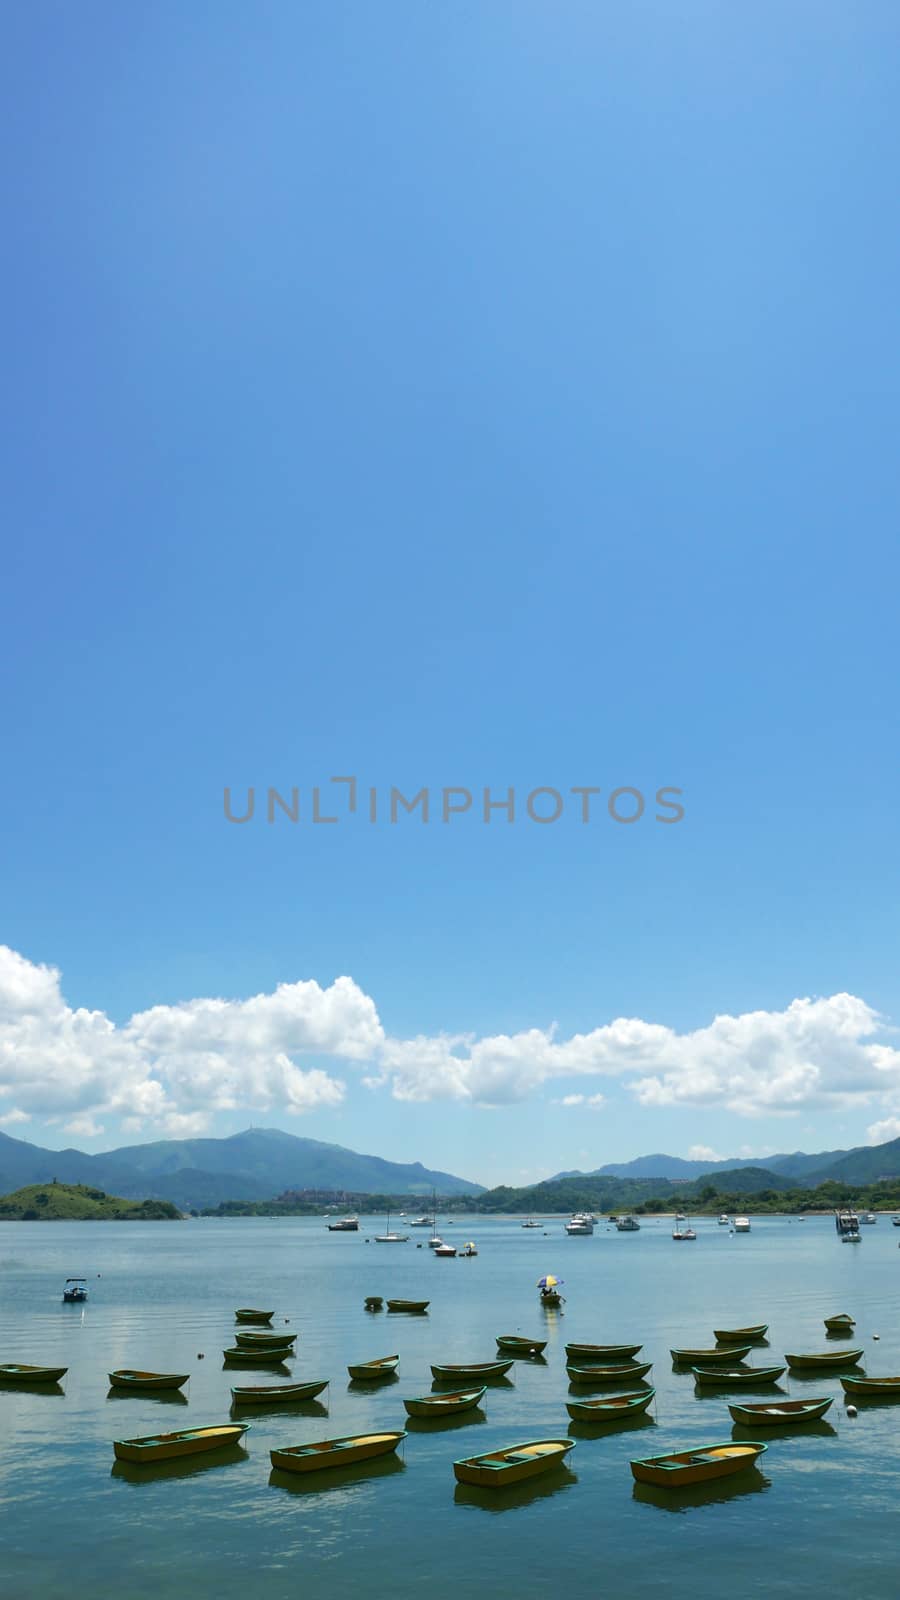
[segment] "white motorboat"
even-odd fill
[[[718,1216],[718,1226],[730,1226],[730,1219],[728,1215],[723,1213]]]
[[[616,1222],[616,1230],[623,1232],[631,1232],[640,1230],[640,1225],[633,1216],[629,1215],[621,1219]]]
[[[735,1233],[747,1233],[751,1231],[751,1225],[749,1217],[741,1215],[735,1217],[733,1225]]]

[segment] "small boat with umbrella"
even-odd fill
[[[592,1423],[618,1421],[643,1414],[647,1410],[655,1395],[655,1388],[649,1387],[643,1390],[584,1400],[566,1402],[566,1408],[571,1420]]]
[[[299,1473],[344,1467],[394,1452],[406,1436],[405,1429],[389,1432],[373,1433],[326,1440],[270,1451],[271,1465],[278,1470]]]
[[[547,1340],[533,1339],[518,1335],[507,1334],[496,1336],[497,1349],[511,1355],[527,1356],[540,1355],[546,1347]]]
[[[755,1340],[764,1338],[768,1330],[768,1324],[759,1324],[736,1329],[725,1330],[725,1329],[714,1330],[714,1338],[721,1343],[743,1343],[749,1340]]]
[[[563,1299],[559,1291],[564,1281],[552,1274],[546,1274],[539,1279],[536,1286],[541,1290],[540,1299],[542,1304],[550,1306],[559,1306]]]
[[[130,1439],[115,1441],[113,1446],[116,1459],[137,1464],[148,1464],[235,1445],[241,1440],[248,1429],[248,1424],[234,1424],[189,1429]]]
[[[785,1424],[802,1423],[819,1420],[833,1404],[831,1397],[803,1400],[785,1400],[748,1404],[731,1404],[728,1408],[734,1422],[742,1426],[780,1426]]]
[[[594,1363],[598,1364],[620,1362],[632,1360],[638,1355],[642,1348],[642,1344],[606,1344],[574,1343],[570,1342],[565,1345],[566,1357],[579,1363]]]
[[[720,1367],[694,1367],[692,1371],[696,1383],[702,1386],[716,1385],[729,1387],[747,1385],[776,1383],[785,1373],[785,1365],[763,1367],[743,1366],[734,1368]]]
[[[576,1364],[567,1364],[566,1369],[570,1382],[578,1384],[590,1384],[596,1387],[620,1385],[620,1383],[644,1379],[652,1368],[652,1362],[627,1362],[629,1363],[598,1365]]]
[[[421,1314],[427,1311],[431,1301],[425,1300],[387,1299],[387,1312],[402,1312],[414,1314]]]
[[[375,1382],[384,1381],[393,1377],[399,1364],[399,1354],[394,1354],[374,1359],[366,1362],[348,1365],[347,1369],[351,1379],[360,1382]]]
[[[738,1441],[696,1448],[631,1461],[632,1474],[637,1482],[665,1488],[679,1489],[731,1475],[756,1465],[758,1458],[767,1448],[766,1444]]]
[[[513,1359],[488,1362],[461,1364],[432,1364],[431,1369],[434,1380],[442,1382],[486,1382],[505,1376],[513,1365]]]
[[[808,1353],[785,1353],[785,1359],[791,1370],[811,1370],[835,1368],[856,1365],[863,1357],[864,1353],[863,1349],[842,1349],[833,1351]]]
[[[706,1348],[673,1348],[670,1352],[673,1362],[679,1365],[692,1367],[719,1364],[725,1365],[740,1361],[751,1352],[752,1345],[733,1345],[726,1349]]]
[[[68,1367],[52,1367],[33,1365],[2,1363],[0,1367],[0,1382],[14,1383],[18,1382],[30,1384],[44,1383],[51,1384],[59,1382],[67,1373]]]
[[[189,1381],[190,1374],[181,1374],[161,1373],[131,1369],[118,1369],[108,1374],[110,1386],[136,1392],[179,1389]]]
[[[231,1392],[233,1404],[239,1405],[287,1403],[314,1400],[328,1385],[329,1380],[315,1380],[295,1384],[291,1383],[274,1385],[232,1387]]]
[[[900,1376],[873,1377],[867,1376],[843,1376],[838,1379],[844,1391],[851,1398],[858,1396],[869,1398],[876,1397],[884,1399],[900,1399]]]
[[[454,1473],[458,1482],[482,1487],[503,1488],[516,1484],[562,1464],[575,1442],[567,1438],[535,1441],[464,1458],[454,1463]]]
[[[408,1414],[416,1418],[435,1419],[450,1415],[456,1415],[477,1407],[484,1396],[486,1391],[485,1386],[457,1390],[449,1393],[423,1396],[404,1400],[403,1404]]]
[[[234,1314],[237,1321],[244,1323],[270,1323],[274,1314],[273,1310],[266,1310],[255,1308],[245,1307],[236,1309]]]

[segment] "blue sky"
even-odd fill
[[[165,3],[142,7],[52,2],[7,16],[1,177],[8,237],[2,450],[8,512],[0,618],[5,662],[2,941],[12,952],[0,990],[0,1127],[34,1141],[97,1149],[166,1132],[266,1124],[482,1178],[518,1180],[649,1151],[820,1149],[900,1133],[896,710],[898,301],[896,7],[889,4],[534,4]],[[311,789],[354,774],[363,792],[469,787],[473,811],[450,820],[310,822]],[[301,790],[301,822],[264,821],[267,787]],[[524,798],[538,786],[565,794],[558,823],[529,822]],[[616,824],[604,807],[623,785],[648,798],[638,824]],[[238,828],[223,817],[223,786],[259,796],[254,821]],[[479,820],[484,788],[518,795],[516,822]],[[683,822],[653,821],[658,786],[683,790]],[[586,784],[603,791],[587,826],[569,790]]]

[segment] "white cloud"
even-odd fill
[[[869,1126],[867,1130],[867,1137],[870,1143],[874,1145],[887,1142],[900,1136],[900,1117],[890,1116]]]
[[[64,1131],[77,1137],[90,1138],[99,1137],[104,1131],[103,1126],[95,1121],[93,1117],[88,1114],[79,1114],[64,1124]]]
[[[687,1159],[699,1161],[718,1161],[724,1158],[721,1155],[710,1147],[698,1144],[689,1147]]]
[[[589,1096],[574,1092],[552,1102],[566,1108],[582,1107],[589,1109],[600,1109],[605,1103],[605,1096],[600,1093]]]
[[[10,1126],[30,1121],[29,1114],[18,1108],[14,1108],[0,1117],[0,1126]]]

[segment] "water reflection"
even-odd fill
[[[482,1423],[487,1420],[486,1413],[478,1406],[460,1414],[429,1417],[408,1417],[405,1426],[408,1433],[433,1433],[451,1431],[457,1428],[463,1428],[471,1423]]]
[[[229,1413],[239,1421],[246,1414],[255,1418],[268,1413],[287,1416],[295,1416],[305,1418],[326,1418],[329,1414],[328,1406],[317,1400],[279,1402],[263,1399],[255,1402],[238,1404],[233,1401]]]
[[[487,1374],[480,1374],[478,1378],[470,1381],[479,1385],[490,1384],[490,1392],[515,1389],[515,1385],[508,1375],[490,1378]],[[458,1377],[441,1379],[433,1377],[432,1384],[432,1391],[439,1393],[446,1391],[459,1391],[462,1379]]]
[[[663,1510],[682,1514],[692,1510],[737,1499],[743,1496],[761,1492],[771,1487],[771,1481],[758,1468],[754,1467],[735,1475],[734,1479],[723,1479],[682,1489],[663,1489],[649,1484],[633,1483],[633,1500]]]
[[[400,1381],[397,1371],[392,1371],[386,1376],[371,1380],[351,1379],[347,1382],[347,1393],[358,1393],[375,1394],[380,1391],[389,1389]]]
[[[755,1426],[750,1430],[755,1434],[759,1431],[761,1442],[787,1441],[796,1435],[803,1438],[816,1437],[837,1437],[837,1430],[829,1423],[820,1419],[811,1419],[804,1422],[797,1423],[765,1425],[761,1427]],[[745,1442],[748,1435],[747,1425],[735,1422],[732,1429],[732,1440]]]
[[[596,1421],[572,1420],[567,1424],[567,1432],[570,1437],[585,1439],[597,1439],[609,1434],[623,1432],[636,1432],[646,1428],[657,1427],[656,1418],[645,1413],[634,1415],[626,1413],[620,1416],[610,1416]]]
[[[756,1383],[730,1386],[726,1384],[711,1386],[695,1384],[695,1398],[699,1400],[713,1400],[737,1404],[741,1404],[741,1396],[749,1396],[757,1395],[762,1391],[766,1398],[776,1403],[778,1399],[789,1399],[788,1391],[776,1380],[762,1380]]]
[[[329,1490],[341,1489],[401,1473],[405,1470],[405,1463],[395,1453],[383,1457],[348,1465],[342,1468],[321,1468],[299,1473],[285,1471],[273,1467],[268,1478],[269,1485],[296,1494],[314,1494]]]
[[[482,1488],[478,1486],[456,1483],[453,1504],[495,1513],[517,1510],[563,1492],[578,1482],[578,1475],[564,1464],[533,1481],[512,1485],[508,1488]]]
[[[231,1467],[251,1461],[248,1453],[240,1444],[206,1452],[199,1456],[178,1458],[144,1465],[116,1460],[111,1469],[111,1476],[133,1485],[169,1479],[186,1479],[217,1468]]]
[[[145,1400],[155,1404],[185,1406],[189,1403],[187,1397],[178,1390],[163,1390],[143,1389],[131,1391],[117,1387],[111,1386],[107,1392],[106,1399],[110,1401],[124,1401]]]
[[[62,1395],[66,1392],[60,1382],[41,1382],[31,1381],[10,1383],[0,1381],[0,1394],[26,1394],[36,1396]]]

